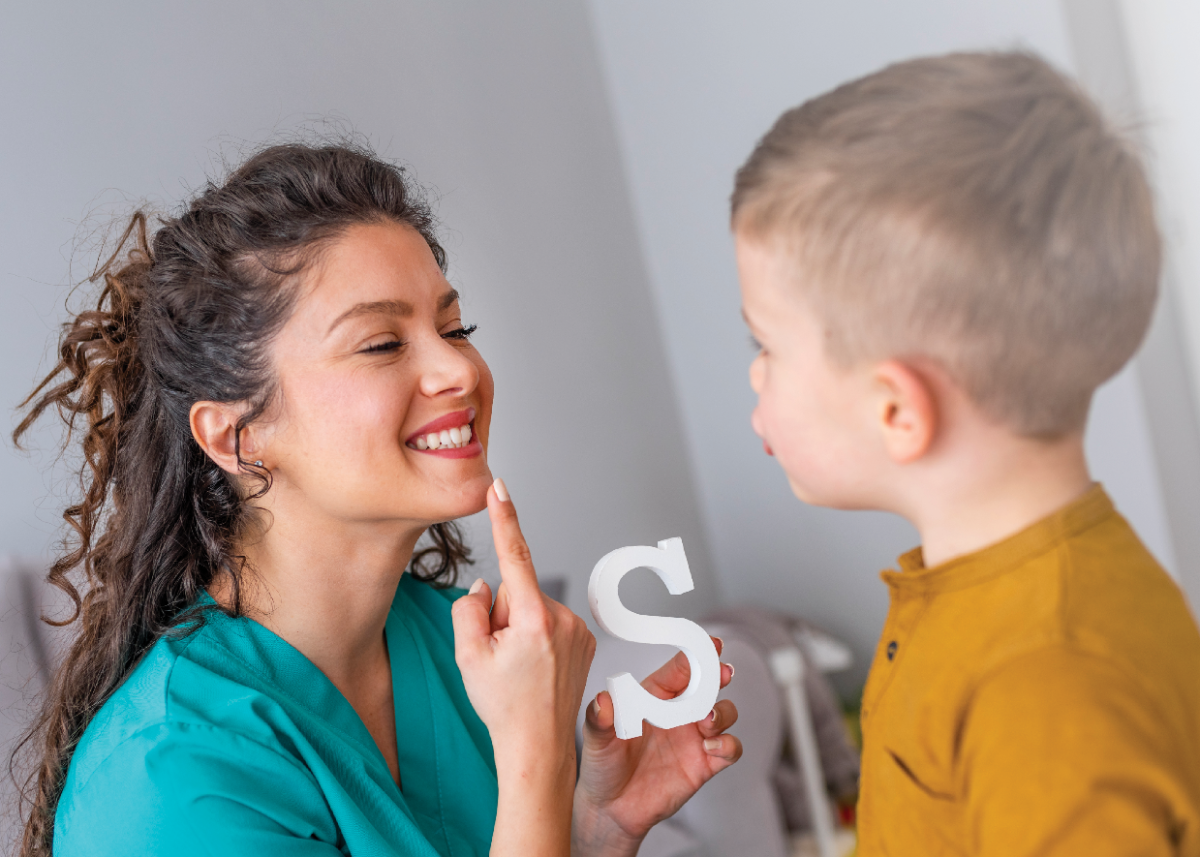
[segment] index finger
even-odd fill
[[[497,478],[487,493],[487,505],[500,572],[512,603],[516,604],[535,597],[540,601],[541,595],[531,554],[520,528],[516,512],[502,479]]]

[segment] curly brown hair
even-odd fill
[[[110,257],[89,280],[102,286],[97,303],[64,324],[57,364],[20,407],[28,410],[13,434],[14,444],[52,406],[66,423],[66,444],[82,443],[81,500],[62,513],[70,529],[66,549],[51,568],[47,579],[75,602],[75,614],[61,625],[79,621],[79,631],[52,680],[41,713],[21,743],[39,760],[23,788],[27,808],[21,855],[51,854],[55,812],[75,747],[92,718],[158,638],[168,633],[187,634],[204,620],[195,601],[219,573],[230,576],[231,605],[224,612],[241,616],[246,559],[238,554],[238,538],[252,518],[249,502],[270,490],[270,472],[238,457],[242,472],[255,487],[251,492],[209,459],[191,436],[188,411],[197,400],[248,403],[237,432],[262,415],[276,392],[267,346],[291,314],[298,290],[290,287],[324,246],[355,224],[394,221],[419,231],[444,271],[447,257],[435,237],[433,216],[420,191],[400,169],[358,146],[287,144],[260,150],[219,184],[212,183],[151,234],[145,212],[134,213]],[[441,523],[429,530],[430,545],[412,557],[413,576],[440,586],[451,585],[470,555],[454,523]]]

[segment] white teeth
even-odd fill
[[[470,423],[465,425],[418,437],[408,445],[412,448],[420,450],[435,450],[440,449],[463,448],[471,442],[472,434]]]

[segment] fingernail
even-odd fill
[[[710,712],[705,721],[709,721],[715,724],[717,716],[716,710],[714,707]]]
[[[501,478],[496,478],[493,484],[493,488],[498,499],[502,502],[509,502],[509,496],[505,484]]]
[[[600,707],[599,698],[598,696],[593,700],[592,707],[594,713],[597,718],[600,714]]]
[[[725,644],[723,638],[714,635],[714,639],[718,642],[718,649],[723,652]]]
[[[716,738],[711,738],[703,740],[703,746],[706,751],[711,753],[720,749],[721,745],[721,741]]]
[[[735,667],[731,664],[724,664],[729,667],[730,671],[730,681],[735,674]]]
[[[473,595],[479,592],[482,588],[484,584],[484,580],[482,578],[478,578],[472,585],[469,590],[469,595]]]

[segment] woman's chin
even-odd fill
[[[482,511],[487,508],[487,492],[493,482],[493,477],[485,464],[480,474],[474,475],[463,484],[461,492],[450,502],[446,520],[452,520],[472,515]]]

